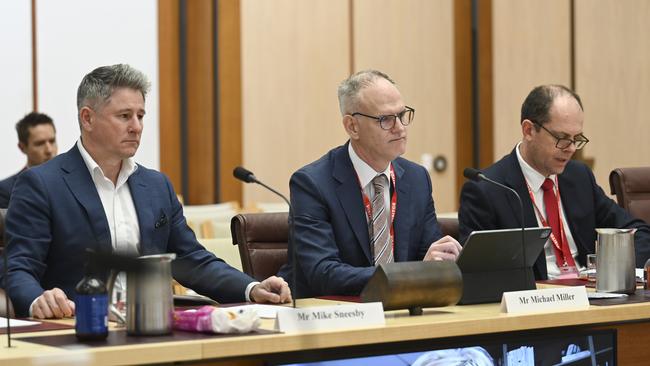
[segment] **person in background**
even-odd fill
[[[53,120],[47,115],[42,113],[32,112],[22,118],[16,125],[16,129],[18,137],[18,147],[27,158],[26,166],[19,172],[5,179],[0,181],[0,208],[6,208],[8,207],[12,189],[19,174],[27,169],[44,163],[56,156],[58,151],[56,139],[56,130]]]

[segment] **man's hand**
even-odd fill
[[[291,292],[287,282],[282,279],[281,277],[271,276],[259,284],[254,286],[249,295],[251,301],[258,303],[286,303],[292,301]]]
[[[460,244],[456,240],[450,236],[446,236],[431,244],[423,260],[425,261],[438,260],[456,260],[462,248]]]
[[[64,292],[58,288],[53,288],[53,289],[45,291],[42,295],[38,297],[32,305],[32,317],[40,319],[71,317],[75,314],[75,305],[73,301],[69,300]]]

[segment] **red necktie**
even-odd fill
[[[573,258],[567,241],[565,236],[560,229],[560,225],[558,201],[554,191],[554,184],[552,180],[547,177],[542,185],[544,193],[543,197],[545,205],[547,220],[552,230],[552,234],[556,239],[558,244],[560,245],[561,251],[554,245],[553,246],[556,257],[556,261],[559,267],[563,267],[567,265],[571,267],[575,267],[575,262]]]

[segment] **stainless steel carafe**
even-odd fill
[[[596,261],[596,290],[599,292],[608,292],[633,294],[636,288],[635,271],[635,257],[634,234],[637,229],[596,229],[598,236],[596,247],[597,260]]]
[[[174,254],[160,254],[137,257],[138,271],[127,271],[127,295],[126,304],[127,312],[126,319],[111,302],[110,309],[111,313],[117,318],[119,322],[126,323],[127,332],[132,335],[159,335],[168,334],[172,332],[173,309],[171,262],[177,256]],[[112,270],[108,283],[108,294],[112,297],[113,288],[118,272]]]

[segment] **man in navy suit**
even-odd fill
[[[57,153],[56,130],[52,118],[45,114],[35,112],[31,112],[22,118],[16,125],[16,129],[19,141],[18,146],[22,153],[26,155],[27,159],[25,167],[19,172],[5,179],[0,181],[0,208],[7,208],[10,200],[12,190],[18,175],[28,168],[39,165],[53,158]]]
[[[74,315],[74,287],[84,275],[83,255],[86,248],[132,255],[147,255],[161,253],[176,253],[177,258],[172,265],[173,276],[183,285],[221,302],[288,302],[291,297],[287,284],[281,278],[271,277],[260,283],[231,267],[201,246],[186,223],[180,203],[168,178],[160,173],[136,164],[132,158],[139,147],[145,112],[145,97],[150,85],[145,75],[127,65],[115,65],[97,68],[83,78],[78,90],[77,101],[81,138],[70,150],[45,164],[26,171],[17,179],[6,220],[6,233],[8,241],[9,272],[8,291],[18,316],[32,315],[37,318],[67,317]]]
[[[524,208],[524,223],[526,227],[556,226],[551,239],[546,244],[545,249],[536,262],[534,269],[536,279],[574,277],[580,269],[585,267],[587,254],[595,252],[596,228],[637,228],[635,239],[637,267],[642,267],[650,254],[650,227],[642,221],[632,217],[607,196],[597,184],[591,170],[582,163],[570,158],[589,141],[583,134],[584,113],[581,100],[577,94],[562,85],[545,85],[534,88],[523,103],[521,111],[522,140],[511,153],[485,170],[486,176],[516,190],[522,199]],[[522,227],[519,204],[512,192],[483,181],[478,183],[469,181],[463,185],[459,215],[459,229],[462,243],[472,231]]]
[[[374,272],[376,265],[398,261],[433,260],[455,260],[460,250],[460,245],[450,236],[442,237],[437,223],[432,196],[431,179],[423,167],[399,157],[406,150],[407,128],[414,116],[414,109],[405,105],[393,81],[386,74],[373,70],[353,74],[341,84],[338,91],[343,126],[349,137],[348,143],[333,149],[319,159],[294,173],[290,181],[290,189],[293,214],[293,246],[288,251],[296,253],[297,263],[290,262],[279,271],[284,278],[292,279],[291,271],[296,270],[296,296],[305,297],[325,295],[358,295]]]

